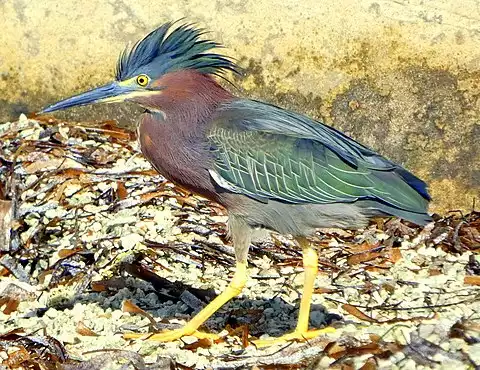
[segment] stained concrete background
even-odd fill
[[[475,198],[480,202],[480,47],[480,5],[478,0],[342,0],[281,0],[219,0],[215,1],[91,0],[80,2],[76,0],[0,0],[0,121],[14,119],[20,112],[31,112],[58,99],[111,80],[117,57],[127,42],[132,42],[163,22],[183,18],[211,30],[210,37],[225,44],[227,54],[238,59],[246,71],[245,77],[234,79],[239,94],[267,101],[308,114],[336,127],[410,169],[428,181],[434,200],[432,210],[471,209]],[[131,125],[134,121],[132,107],[120,108],[117,104],[100,107],[83,107],[69,111],[63,117],[88,120],[114,118]]]

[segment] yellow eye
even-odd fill
[[[137,77],[136,81],[138,85],[144,87],[148,85],[149,81],[149,77],[147,75],[143,75],[143,74]]]

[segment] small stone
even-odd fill
[[[19,117],[18,122],[21,125],[25,125],[29,123],[29,121],[27,117],[24,113],[21,113]]]
[[[27,176],[25,181],[25,185],[28,186],[32,184],[38,180],[38,176],[33,174],[28,176]]]
[[[122,247],[126,249],[130,249],[134,248],[137,244],[142,242],[143,241],[143,237],[141,235],[134,233],[120,237],[120,242],[122,246]]]
[[[138,218],[134,215],[117,215],[116,217],[108,221],[106,225],[108,227],[123,225],[128,224],[135,224],[138,220]]]
[[[186,343],[184,344],[190,345],[198,341],[198,338],[194,336],[185,336],[183,337],[182,338],[182,342]]]
[[[112,187],[113,186],[109,183],[107,182],[99,182],[97,185],[98,190],[102,192],[104,192],[111,189]]]
[[[477,344],[470,345],[468,350],[470,358],[471,358],[474,363],[479,364],[480,364],[480,343],[475,343]]]
[[[49,318],[53,319],[57,317],[59,313],[59,311],[54,308],[50,308],[46,311],[45,315]]]
[[[82,185],[80,184],[68,184],[65,188],[63,192],[66,197],[70,197],[77,192],[82,189]]]
[[[310,314],[310,322],[313,327],[317,328],[322,326],[326,324],[325,320],[326,316],[324,312],[322,311],[312,311]]]
[[[176,226],[172,227],[171,231],[170,231],[172,235],[176,236],[181,234],[182,232],[180,228]]]
[[[66,210],[61,207],[58,207],[58,208],[46,210],[45,213],[45,217],[49,218],[47,219],[52,219],[56,217],[62,218],[67,212]]]

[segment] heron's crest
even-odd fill
[[[117,64],[116,73],[116,79],[120,81],[134,76],[140,73],[145,73],[149,75],[158,77],[167,73],[184,69],[194,69],[205,74],[221,75],[228,70],[237,72],[237,67],[234,62],[225,56],[209,50],[222,46],[214,41],[200,39],[200,36],[204,33],[202,29],[197,29],[187,23],[172,29],[173,24],[169,22],[154,30],[130,48],[126,48],[121,54]]]

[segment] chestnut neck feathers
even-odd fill
[[[212,160],[206,133],[207,126],[219,104],[232,100],[234,96],[224,89],[210,76],[192,70],[172,73],[167,75],[158,82],[165,88],[162,93],[151,97],[141,103],[150,110],[143,115],[139,125],[139,139],[141,150],[145,156],[160,173],[173,182],[205,197],[215,200],[217,195],[208,171],[209,165]]]
[[[162,112],[166,124],[178,126],[178,129],[195,131],[212,113],[219,104],[233,98],[233,95],[218,84],[210,75],[206,75],[194,70],[185,70],[167,74],[159,80],[155,82],[156,86],[161,89],[161,93],[147,98],[143,98],[141,104],[151,111],[158,111]]]

